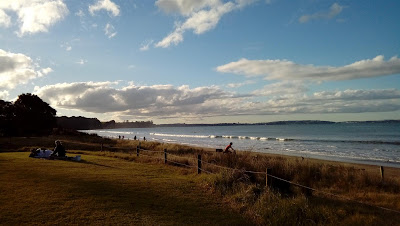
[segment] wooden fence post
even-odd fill
[[[198,155],[198,172],[197,170],[198,174],[201,174],[202,163],[202,159],[201,155]]]
[[[269,168],[267,168],[266,171],[266,185],[267,187],[271,187],[272,183],[272,178],[268,175],[271,175],[271,171],[273,171]]]
[[[384,182],[384,167],[382,166],[380,166],[381,182]]]
[[[167,161],[167,149],[164,149],[164,162],[166,165]]]
[[[137,146],[136,151],[137,157],[139,157],[139,146]]]

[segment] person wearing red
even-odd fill
[[[226,146],[224,153],[233,153],[228,149],[232,149],[235,154],[235,151],[232,147],[232,142],[230,142],[230,144]]]

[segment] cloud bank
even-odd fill
[[[243,58],[238,61],[229,63],[215,68],[218,72],[238,74],[248,76],[248,77],[261,76],[268,80],[313,80],[317,81],[336,80],[348,80],[364,78],[368,78],[388,75],[399,74],[400,72],[400,59],[395,56],[386,61],[384,60],[384,56],[380,55],[372,59],[368,59],[355,62],[351,64],[340,67],[326,66],[303,65],[287,60],[250,60]]]
[[[89,6],[89,9],[88,9],[91,15],[93,15],[98,11],[104,10],[110,13],[110,16],[118,16],[120,13],[119,6],[110,0],[99,0],[94,4]]]
[[[49,27],[62,20],[68,15],[69,11],[65,3],[61,0],[47,0],[37,1],[27,0],[14,0],[12,1],[0,1],[0,26],[7,27],[12,26],[12,19],[13,17],[9,14],[16,14],[19,28],[19,31],[17,31],[17,36],[23,36],[29,34],[33,34],[41,32],[48,32]]]
[[[216,87],[200,87],[191,89],[187,86],[174,87],[170,85],[137,86],[131,85],[118,89],[112,87],[117,82],[87,82],[85,83],[65,83],[35,88],[35,93],[41,97],[53,106],[69,109],[76,109],[88,112],[99,113],[118,112],[122,115],[151,116],[169,116],[180,117],[181,115],[200,114],[206,114],[209,108],[210,103],[217,101],[224,101],[225,98],[233,98],[233,95],[223,91]]]
[[[114,114],[120,117],[131,117],[149,119],[163,119],[167,118],[184,119],[197,119],[206,117],[250,115],[271,115],[305,113],[309,114],[318,113],[351,113],[400,111],[400,89],[326,91],[307,94],[308,89],[295,83],[286,83],[274,84],[268,88],[272,91],[268,92],[261,90],[256,92],[252,95],[240,96],[224,91],[217,86],[190,88],[186,86],[175,87],[170,85],[136,86],[132,84],[121,88],[113,88],[119,82],[82,82],[78,83],[64,83],[35,88],[35,93],[55,108],[73,109],[86,112]]]
[[[167,13],[177,13],[185,18],[185,22],[175,22],[175,30],[165,37],[162,40],[155,44],[155,47],[167,48],[172,45],[177,45],[184,40],[183,35],[187,30],[192,30],[196,34],[202,34],[216,27],[222,16],[234,10],[240,9],[254,2],[256,0],[243,0],[229,1],[225,3],[219,0],[201,0],[195,1],[173,0],[159,0],[155,3],[158,8]]]
[[[33,62],[31,58],[23,54],[19,53],[13,53],[5,51],[0,48],[0,89],[12,89],[21,84],[25,84],[32,80],[43,76],[48,74],[48,73],[52,72],[52,68],[40,68]]]

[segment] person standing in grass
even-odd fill
[[[237,152],[232,148],[232,144],[234,143],[230,142],[230,144],[226,146],[224,153],[233,153],[228,149],[232,149],[234,154]]]
[[[65,157],[66,155],[66,151],[61,142],[62,141],[57,140],[55,141],[56,147],[55,146],[54,151],[52,155],[53,156],[61,157]]]

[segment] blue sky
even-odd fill
[[[263,122],[281,120],[330,120],[334,121],[400,119],[400,13],[400,1],[392,0],[376,1],[280,0],[111,0],[1,0],[0,5],[0,99],[14,101],[21,93],[35,93],[57,110],[57,115],[95,117],[103,121],[114,119],[118,121],[152,120],[156,123],[208,123],[231,122]]]

